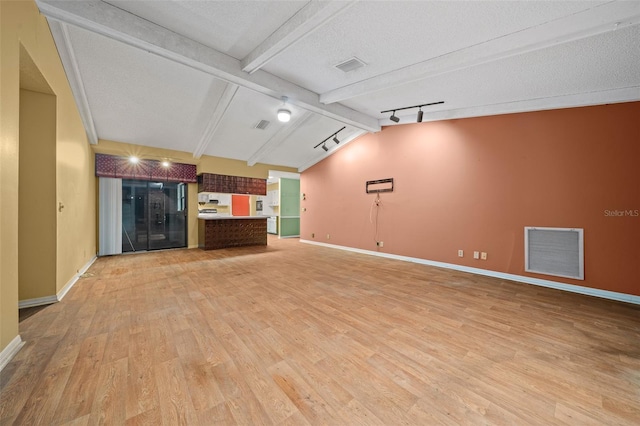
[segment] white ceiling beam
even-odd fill
[[[235,84],[277,99],[287,95],[289,102],[313,112],[361,129],[374,132],[380,130],[377,119],[339,104],[327,105],[320,104],[318,94],[262,70],[249,74],[242,71],[240,61],[228,55],[194,41],[104,2],[95,0],[73,1],[36,0],[40,10],[47,18],[64,22],[88,30],[204,72],[230,83]]]
[[[241,61],[242,70],[249,73],[253,73],[261,68],[271,60],[282,52],[327,23],[336,16],[343,12],[354,4],[354,1],[323,1],[313,0],[308,3],[244,58]]]
[[[340,145],[336,145],[327,152],[323,151],[323,155],[318,156],[316,155],[311,156],[306,162],[302,165],[298,167],[298,172],[302,172],[323,160],[334,153],[341,149],[348,144],[363,135],[369,133],[365,131],[360,130],[341,141]]]
[[[66,65],[65,70],[69,84],[90,144],[94,145],[98,143],[98,137],[84,85],[73,48],[70,39],[67,26],[60,22],[51,22],[50,29],[56,43],[57,48],[63,64]]]
[[[226,113],[238,90],[239,86],[234,84],[228,83],[214,110],[212,115],[204,131],[196,148],[193,153],[193,157],[197,159],[201,157],[212,142],[216,131],[222,119]]]
[[[616,1],[599,5],[580,12],[465,48],[345,86],[320,94],[320,103],[331,104],[431,77],[530,52],[615,30],[640,23],[640,1]]]
[[[282,144],[291,134],[304,125],[314,116],[311,112],[305,111],[301,117],[293,123],[286,126],[283,126],[269,138],[269,140],[262,145],[247,161],[248,166],[253,166]]]

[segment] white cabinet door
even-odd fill
[[[216,195],[218,199],[218,205],[223,206],[230,206],[231,204],[232,199],[231,194],[221,193],[220,194],[216,194]]]

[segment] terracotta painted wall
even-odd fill
[[[307,195],[302,204],[301,238],[339,245],[467,266],[635,295],[640,295],[640,218],[634,214],[640,207],[640,102],[404,125],[384,128],[381,132],[363,136],[301,174],[301,191]],[[585,228],[585,280],[574,280],[524,272],[524,226]],[[395,192],[381,194],[377,238],[385,243],[383,248],[376,247],[370,211],[375,195],[365,193],[365,180],[395,178]],[[488,252],[487,261],[472,259],[473,250]],[[614,216],[606,211],[630,211],[630,215]],[[465,250],[465,258],[457,257],[457,249]]]

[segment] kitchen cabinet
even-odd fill
[[[205,250],[209,250],[233,247],[260,245],[267,245],[267,217],[212,217],[210,218],[199,218],[198,223],[198,235],[199,247]]]
[[[231,197],[232,194],[212,193],[204,192],[198,194],[198,202],[202,204],[214,204],[220,206],[230,206],[232,198]]]
[[[210,192],[219,193],[242,194],[266,195],[266,180],[264,179],[245,177],[239,176],[221,175],[209,173],[203,173],[198,176],[198,192]]]
[[[266,227],[267,225],[267,233],[273,234],[277,234],[277,217],[268,217]]]
[[[268,191],[268,193],[269,205],[273,207],[278,206],[279,206],[280,202],[280,197],[279,190],[270,190],[272,191]]]

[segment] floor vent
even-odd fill
[[[353,57],[334,66],[334,67],[346,73],[362,67],[366,65],[364,62],[357,58]]]
[[[584,230],[572,228],[555,228],[525,227],[525,271],[530,272],[576,279],[584,280]]]
[[[266,129],[269,126],[270,122],[271,121],[265,120],[260,120],[254,127],[254,128],[262,130]]]

